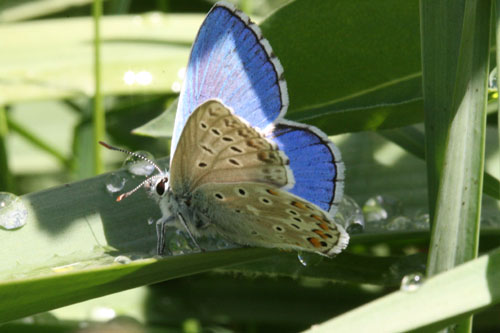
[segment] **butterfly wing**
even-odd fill
[[[273,185],[275,187],[293,187],[294,179],[289,167],[289,161],[285,154],[277,148],[276,144],[269,141],[261,134],[219,102],[211,100],[199,106],[189,118],[179,141],[179,145],[174,155],[170,172],[170,183],[173,193],[180,195],[189,195],[197,187],[207,183],[220,183],[261,182]]]
[[[336,211],[337,206],[341,199],[343,194],[344,176],[344,165],[342,161],[340,153],[336,146],[330,141],[326,135],[317,128],[313,126],[285,120],[281,120],[278,124],[274,125],[266,137],[272,139],[290,160],[290,167],[295,178],[295,185],[288,191],[315,204],[333,215]]]
[[[251,126],[262,129],[267,126],[285,113],[288,105],[288,95],[285,81],[283,77],[283,68],[272,52],[269,42],[263,38],[260,29],[243,13],[227,3],[217,3],[208,14],[199,31],[192,48],[183,87],[180,95],[172,141],[171,153],[174,154],[180,136],[189,116],[200,104],[210,99],[218,99],[246,120]]]
[[[200,186],[193,192],[192,209],[202,221],[211,221],[204,231],[222,235],[227,239],[239,244],[314,252],[329,256],[339,253],[347,246],[349,239],[348,235],[342,227],[334,222],[330,214],[315,205],[288,192],[264,183],[249,182],[237,184],[211,183]]]

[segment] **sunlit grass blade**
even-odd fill
[[[93,100],[94,104],[93,113],[93,143],[91,143],[93,154],[94,174],[98,174],[102,172],[104,168],[102,158],[102,148],[100,148],[98,142],[104,139],[105,131],[105,117],[103,105],[103,99],[101,85],[102,78],[101,59],[101,43],[100,22],[102,14],[102,0],[94,0],[93,5],[94,38],[93,40],[94,44],[94,95]]]
[[[94,0],[39,0],[37,1],[23,1],[15,2],[11,1],[9,6],[8,2],[7,2],[0,6],[0,22],[5,23],[31,19],[42,16],[53,14],[74,6],[82,6],[90,3]]]
[[[11,118],[7,118],[8,125],[11,130],[19,135],[24,139],[34,146],[44,151],[55,158],[65,167],[69,168],[71,163],[69,159],[62,153],[56,148],[52,146],[47,142],[43,139],[39,137],[31,131],[15,120]]]
[[[481,193],[483,176],[486,104],[486,87],[488,74],[489,42],[490,2],[467,0],[465,8],[464,25],[461,43],[457,79],[453,97],[453,111],[450,115],[451,122],[449,135],[446,144],[444,168],[439,192],[435,219],[436,223],[433,233],[433,240],[430,251],[429,274],[432,275],[473,258],[477,252],[478,225],[481,208]]]
[[[500,45],[500,0],[493,1],[494,4],[493,9],[494,7],[495,14],[494,19],[495,17],[495,25],[494,23],[496,34],[496,45]],[[496,51],[496,61],[497,65],[496,70],[496,93],[498,98],[499,89],[498,88],[498,79],[500,76],[500,66],[497,64],[500,64],[500,52]],[[500,142],[500,104],[497,99],[496,106],[497,118],[497,122],[498,138]],[[497,190],[500,191],[500,183],[497,187]]]
[[[373,332],[374,326],[386,332],[404,332],[416,330],[420,332],[434,332],[483,309],[485,307],[500,303],[500,286],[498,282],[500,278],[500,248],[486,255],[448,271],[429,278],[420,285],[415,286],[416,291],[398,291],[369,303],[322,324],[316,326],[308,332],[314,333],[327,332]]]
[[[457,61],[459,52],[462,23],[464,0],[420,0],[421,41],[423,80],[423,87],[425,122],[427,162],[428,192],[429,208],[430,214],[433,218],[436,203],[439,184],[442,174],[442,169],[444,157],[445,143],[448,134],[452,102],[450,98],[453,93],[455,78],[457,71]]]
[[[6,110],[5,107],[0,106],[0,191],[14,192],[8,161],[7,144],[8,127]]]
[[[442,173],[438,192],[428,261],[427,274],[431,276],[477,257],[478,248],[482,195],[485,143],[486,111],[489,56],[491,1],[466,0],[461,32],[460,49],[451,106],[447,115],[449,122],[449,130],[446,138]],[[472,325],[472,316],[457,324],[456,331],[461,332],[469,332]],[[436,125],[431,122],[428,126]],[[450,7],[460,6],[456,4]]]

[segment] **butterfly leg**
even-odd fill
[[[183,216],[179,213],[178,216],[179,220],[186,230],[189,236],[194,243],[200,250],[202,252],[204,252],[204,249],[199,245],[189,229]]]
[[[175,220],[175,215],[169,215],[171,216],[161,218],[156,222],[157,244],[157,253],[158,255],[162,255],[164,254],[165,242],[165,238],[166,228],[169,224]]]

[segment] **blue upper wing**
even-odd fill
[[[339,150],[328,138],[325,134],[315,127],[303,124],[285,120],[280,120],[266,136],[278,144],[279,149],[284,151],[287,156],[290,160],[290,167],[293,173],[295,180],[295,186],[287,191],[308,200],[323,209],[333,214],[336,210],[337,205],[342,197],[344,184],[344,167]]]
[[[183,88],[180,95],[172,140],[171,156],[173,156],[179,137],[190,114],[201,104],[209,99],[218,99],[225,105],[233,109],[235,113],[247,121],[251,126],[262,129],[284,115],[288,106],[288,97],[286,85],[283,75],[283,68],[272,52],[270,45],[267,40],[263,38],[260,29],[245,14],[226,3],[217,3],[208,14],[199,31],[192,48],[186,72]]]

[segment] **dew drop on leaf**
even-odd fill
[[[106,189],[108,193],[113,194],[122,190],[123,189],[126,182],[126,178],[121,175],[117,173],[112,173],[107,176],[105,181]]]
[[[20,197],[17,196],[11,193],[4,192],[0,192],[0,227],[4,229],[11,230],[20,228],[25,225],[27,220],[28,212]]]
[[[417,291],[422,285],[424,282],[424,278],[423,274],[419,273],[413,273],[404,276],[401,282],[401,286],[400,288],[402,291],[411,292]]]

